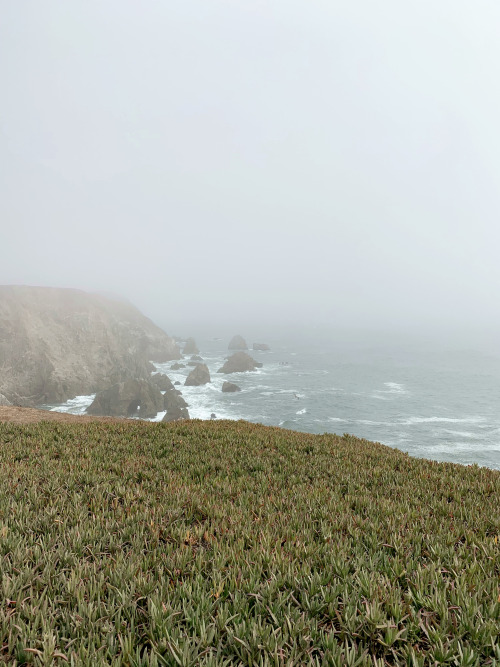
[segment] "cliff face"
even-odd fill
[[[146,378],[150,375],[150,361],[160,362],[181,358],[179,348],[169,336],[130,304],[74,289],[16,286],[0,286],[0,393],[14,404],[27,406],[64,401],[79,394],[89,394],[131,377]]]

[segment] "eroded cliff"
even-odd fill
[[[161,362],[181,358],[179,349],[172,338],[129,303],[74,289],[20,286],[0,286],[0,392],[13,404],[28,406],[61,402],[80,394],[89,394],[129,378],[150,378],[151,361]]]

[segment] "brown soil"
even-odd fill
[[[82,416],[63,413],[53,412],[31,408],[26,408],[13,406],[7,407],[0,406],[0,422],[29,423],[33,423],[41,421],[47,421],[70,422],[81,423],[91,421],[104,421],[111,422],[132,421],[130,420],[122,419],[111,417],[100,417],[81,415]]]

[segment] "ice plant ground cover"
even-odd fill
[[[352,436],[312,435],[240,422],[193,422],[163,423],[89,421],[85,423],[0,424],[0,661],[10,665],[339,665],[355,666],[410,665],[500,666],[500,473],[489,469],[431,462]]]

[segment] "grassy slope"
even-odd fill
[[[240,422],[112,423],[86,421],[81,423],[0,424],[0,570],[3,590],[0,599],[0,659],[9,664],[141,665],[306,664],[347,665],[500,665],[499,627],[500,473],[486,469],[428,462],[354,437],[314,436]]]

